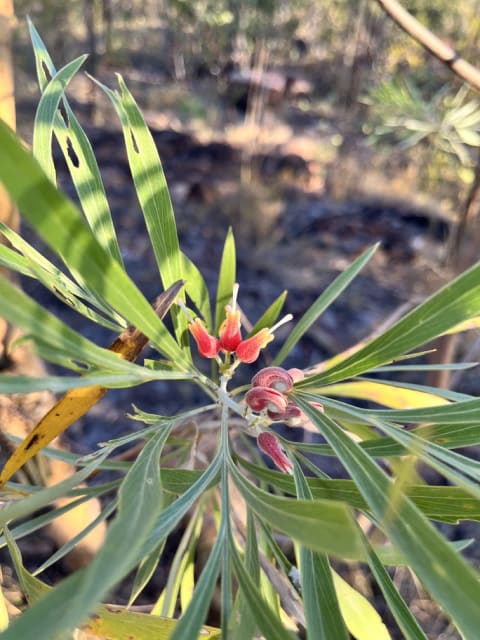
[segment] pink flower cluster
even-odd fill
[[[253,411],[258,412],[265,411],[269,418],[273,421],[280,421],[285,422],[291,426],[297,424],[302,415],[300,409],[292,402],[288,399],[288,393],[292,390],[294,383],[303,379],[304,375],[302,371],[298,369],[292,369],[286,370],[280,367],[266,367],[258,372],[252,379],[252,386],[245,396],[245,400],[247,404]]]
[[[280,367],[266,367],[258,372],[252,379],[252,387],[245,395],[245,402],[253,412],[264,412],[273,422],[278,421],[285,422],[291,426],[299,423],[303,416],[302,411],[289,399],[288,394],[293,388],[294,383],[304,378],[304,372],[298,369],[292,369],[286,370]],[[272,431],[264,431],[258,436],[257,441],[259,448],[270,457],[278,468],[285,473],[292,473],[293,469],[292,463],[281,446],[280,441]],[[315,403],[318,409],[323,410],[323,406],[319,403]]]

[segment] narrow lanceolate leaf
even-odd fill
[[[212,315],[208,289],[204,279],[200,271],[196,266],[185,254],[181,253],[182,269],[185,281],[185,290],[188,296],[192,301],[200,313],[209,332],[213,332],[212,321]]]
[[[375,578],[395,619],[403,633],[406,640],[427,640],[426,636],[397,590],[390,576],[366,539],[365,542],[368,555],[368,563]]]
[[[110,99],[120,119],[131,172],[152,244],[164,287],[168,287],[175,281],[182,277],[180,251],[175,219],[169,192],[162,166],[154,140],[134,99],[120,75],[118,75],[120,92],[111,90],[107,87],[97,82]]]
[[[407,485],[404,492],[412,501],[428,518],[448,522],[457,522],[461,520],[467,520],[480,521],[480,501],[461,488],[452,486]],[[308,477],[306,481],[313,498],[322,500],[329,499],[344,502],[354,508],[368,511],[369,507],[354,481],[345,479],[334,479],[312,478]],[[250,472],[253,476],[287,494],[293,494],[296,489],[292,478],[281,473],[240,459],[239,463]]]
[[[149,537],[146,541],[142,550],[142,557],[152,552],[169,534],[178,523],[204,492],[218,482],[221,462],[221,456],[217,455],[210,465],[182,495],[173,503],[164,509],[158,518]]]
[[[95,80],[110,99],[120,119],[130,168],[138,197],[154,252],[161,279],[165,288],[183,276],[181,256],[175,218],[168,188],[162,166],[154,140],[134,99],[120,75],[118,75],[120,92],[112,90]],[[172,309],[172,316],[177,338],[184,348],[186,358],[189,351],[187,332],[188,318],[178,309]]]
[[[460,631],[466,638],[476,638],[480,623],[480,610],[478,606],[478,576],[463,558],[452,550],[450,545],[383,471],[374,462],[338,425],[325,414],[321,414],[299,395],[295,401],[318,428],[332,447],[365,498],[377,520],[381,523],[383,529],[403,555],[430,593],[449,614]],[[455,576],[455,588],[452,588],[452,576]]]
[[[232,618],[230,634],[232,640],[249,640],[254,636],[256,628],[256,623],[254,618],[250,614],[250,609],[246,598],[241,590],[237,596],[236,606]],[[255,519],[251,510],[247,508],[247,529],[245,551],[245,568],[257,588],[259,583],[260,576],[259,551],[255,526]],[[241,620],[242,624],[235,623],[237,620]]]
[[[88,223],[102,246],[119,264],[123,265],[121,254],[113,223],[111,214],[97,162],[89,141],[64,95],[65,85],[61,89],[62,109],[56,110],[52,125],[69,170],[83,210]],[[29,29],[35,56],[38,81],[41,91],[46,93],[51,104],[50,97],[52,93],[58,94],[52,79],[49,83],[49,78],[56,76],[56,69],[44,44],[34,26],[29,19]],[[38,153],[49,159],[51,155],[51,145],[45,139],[43,143],[39,142],[37,147]],[[51,140],[51,131],[49,135]]]
[[[11,521],[28,516],[34,512],[50,504],[59,497],[63,497],[71,490],[86,480],[100,465],[108,454],[108,452],[102,452],[102,454],[95,457],[93,461],[88,464],[84,468],[70,476],[65,480],[53,486],[42,489],[23,499],[2,506],[0,510],[0,528],[2,528]]]
[[[33,157],[28,153],[15,135],[4,123],[0,122],[0,178],[11,197],[18,205],[24,216],[49,246],[60,255],[72,273],[80,274],[83,280],[98,297],[102,298],[130,323],[144,333],[158,350],[178,365],[189,366],[183,352],[144,297],[119,264],[104,250],[75,207],[49,180]],[[22,175],[22,180],[18,180],[19,171]]]
[[[428,407],[438,405],[444,405],[449,404],[447,399],[437,395],[420,390],[402,387],[394,384],[390,385],[385,381],[357,380],[350,382],[333,384],[317,389],[317,393],[333,396],[364,399],[395,409],[414,408]]]
[[[105,395],[108,390],[105,386],[96,385],[72,389],[67,392],[50,410],[41,420],[9,458],[0,474],[0,488],[4,485],[24,464],[64,431],[83,415]],[[137,329],[129,327],[110,345],[109,350],[120,355],[124,360],[135,361],[148,342],[148,338]],[[159,296],[155,305],[155,311],[162,319],[175,300],[183,284],[180,280]]]
[[[216,297],[215,314],[215,333],[217,333],[222,322],[225,317],[225,306],[230,302],[236,277],[236,252],[234,236],[231,227],[228,231],[225,241],[220,268],[219,273]]]
[[[197,582],[191,602],[177,624],[174,631],[170,637],[170,640],[196,640],[207,615],[209,606],[213,595],[220,567],[222,548],[223,548],[225,531],[221,529],[217,539],[210,553],[209,558]]]
[[[0,222],[0,232],[7,238],[9,242],[19,253],[0,244],[0,263],[31,278],[37,279],[58,298],[77,312],[95,322],[115,331],[122,329],[125,325],[125,321],[108,306],[100,303],[97,299],[92,297],[42,255],[11,229]],[[104,315],[98,313],[82,302],[82,299],[87,299],[90,304],[96,306]]]
[[[176,620],[149,614],[144,614],[130,611],[125,608],[112,605],[101,605],[80,629],[85,634],[101,638],[135,638],[135,640],[168,640],[177,624]],[[30,604],[36,602],[41,596],[50,592],[51,588],[28,572],[23,566],[20,552],[15,542],[7,530],[9,552],[13,560],[14,566],[19,579],[22,590],[25,594]],[[221,634],[220,629],[203,625],[198,634],[198,640],[206,639],[211,640],[220,640]],[[42,637],[42,630],[40,626],[37,630],[38,638]]]
[[[33,154],[45,172],[53,183],[56,184],[56,175],[52,157],[52,136],[55,119],[58,114],[57,110],[64,91],[66,87],[85,61],[88,56],[82,55],[66,65],[56,73],[47,86],[38,105],[35,117],[33,141]]]
[[[450,283],[378,337],[353,354],[326,370],[307,378],[298,384],[298,388],[315,388],[321,384],[332,383],[361,374],[373,368],[384,365],[427,342],[461,322],[480,315],[480,264],[477,264]]]
[[[243,477],[233,464],[231,471],[235,484],[249,505],[260,518],[270,523],[274,528],[287,534],[300,543],[313,550],[328,553],[342,557],[360,559],[364,557],[364,551],[358,529],[352,514],[346,505],[338,502],[322,500],[298,500],[282,497],[274,496],[258,488]]]
[[[309,640],[329,640],[334,637],[339,640],[348,639],[348,635],[341,612],[334,585],[331,568],[326,554],[316,553],[301,545],[300,550],[300,570],[302,589],[302,593],[305,609],[306,627],[309,631]],[[295,483],[298,497],[305,500],[314,500],[299,464],[295,461],[294,470]]]
[[[338,276],[335,279],[311,306],[301,319],[297,323],[274,360],[273,365],[280,365],[290,352],[295,345],[333,301],[337,298],[356,276],[359,272],[371,258],[379,245],[376,244],[361,255],[343,272]]]
[[[249,333],[248,336],[254,335],[262,329],[272,327],[276,323],[284,304],[287,294],[285,289],[271,304],[257,321]]]
[[[150,534],[161,507],[161,485],[159,461],[161,450],[169,434],[170,429],[165,429],[149,440],[128,473],[119,492],[119,508],[116,516],[109,528],[105,542],[95,558],[86,568],[71,575],[18,618],[12,625],[2,640],[37,640],[40,628],[44,638],[53,638],[58,633],[73,629],[83,622],[101,600],[121,578],[125,576],[141,559],[141,548]]]
[[[265,638],[269,640],[292,640],[292,636],[283,626],[278,615],[273,612],[262,596],[255,582],[246,570],[239,556],[233,540],[231,540],[230,545],[231,555],[234,572],[237,577],[241,592],[249,606],[250,613],[253,617],[256,624]]]

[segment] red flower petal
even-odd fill
[[[219,336],[219,340],[221,348],[222,349],[229,352],[235,352],[236,349],[242,338],[241,333],[240,311],[234,310],[228,305],[225,307],[226,313],[226,318],[220,327]]]
[[[257,334],[240,342],[236,348],[235,352],[239,360],[245,363],[253,363],[258,359],[260,351],[263,348],[275,338],[268,328],[265,328],[260,330]]]
[[[199,353],[204,357],[208,358],[212,358],[216,357],[220,349],[219,341],[208,333],[202,322],[198,317],[188,326],[189,330],[196,342]]]

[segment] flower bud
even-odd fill
[[[252,379],[252,386],[260,386],[273,388],[283,393],[286,393],[292,389],[293,385],[293,379],[289,372],[281,367],[271,366],[273,367],[266,367],[260,370]]]
[[[301,420],[304,416],[303,412],[292,402],[289,401],[286,406],[284,411],[280,413],[276,413],[269,410],[268,409],[267,414],[273,421],[282,422],[286,422],[290,426],[295,426],[299,424]]]
[[[252,387],[245,395],[245,401],[247,404],[253,411],[258,412],[265,410],[274,415],[283,413],[285,411],[288,402],[285,396],[277,390],[266,387]]]
[[[294,382],[295,383],[300,381],[304,379],[305,375],[303,370],[296,368],[292,368],[288,370],[288,371]]]
[[[257,441],[260,450],[270,457],[278,468],[285,473],[292,474],[293,470],[293,464],[287,456],[282,448],[278,439],[275,434],[269,431],[264,431],[258,436]]]

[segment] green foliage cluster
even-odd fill
[[[269,639],[291,639],[297,627],[305,627],[308,638],[321,640],[390,638],[388,630],[369,602],[346,585],[330,566],[333,558],[367,563],[405,639],[427,638],[396,588],[388,567],[406,565],[414,572],[466,640],[475,640],[480,624],[478,575],[460,552],[469,542],[451,544],[433,523],[480,518],[480,464],[455,448],[480,444],[479,398],[418,385],[401,385],[390,378],[395,371],[429,367],[400,362],[418,355],[418,349],[443,333],[477,326],[480,315],[480,264],[473,266],[376,338],[317,366],[295,385],[289,396],[326,444],[306,444],[284,438],[280,439],[292,468],[292,476],[270,470],[259,457],[247,427],[243,388],[234,387],[234,365],[205,376],[186,339],[188,321],[176,306],[172,310],[173,332],[169,331],[125,271],[106,196],[92,149],[65,97],[65,87],[84,61],[82,56],[57,71],[36,30],[30,26],[42,96],[35,121],[34,159],[8,128],[0,124],[0,178],[34,230],[59,257],[66,270],[61,271],[20,238],[10,233],[13,249],[0,245],[0,263],[35,279],[55,293],[60,286],[63,301],[90,319],[120,330],[131,323],[148,337],[159,358],[135,365],[92,343],[0,277],[2,315],[23,330],[43,357],[73,371],[72,376],[35,379],[1,376],[0,391],[4,393],[42,389],[65,390],[87,385],[129,387],[160,379],[197,385],[205,394],[205,404],[174,416],[135,414],[143,429],[101,444],[90,456],[65,455],[79,470],[59,484],[38,490],[10,481],[4,491],[0,523],[22,586],[32,605],[0,635],[6,640],[52,639],[88,622],[88,628],[110,624],[107,610],[101,605],[116,584],[132,571],[136,570],[130,601],[135,602],[161,560],[166,538],[190,512],[192,521],[185,529],[168,578],[168,587],[154,611],[164,617],[145,616],[134,619],[136,636],[195,640],[201,633],[215,588],[220,583],[221,637],[247,640],[259,632]],[[119,116],[133,179],[164,288],[185,280],[185,302],[193,314],[201,316],[209,333],[216,333],[236,279],[235,241],[228,232],[213,306],[202,274],[180,249],[171,201],[158,154],[143,117],[122,78],[116,91],[101,85]],[[23,567],[16,540],[37,531],[59,515],[58,509],[34,515],[60,496],[87,498],[115,494],[99,518],[111,517],[105,543],[92,563],[50,589]],[[272,359],[280,367],[308,330],[352,281],[376,250],[374,246],[362,254],[320,294]],[[175,426],[194,417],[202,430],[202,417],[216,422],[217,447],[203,470],[180,468],[194,453],[195,442],[174,439]],[[56,137],[72,175],[81,206],[79,211],[56,187],[50,146]],[[201,521],[213,509],[217,535],[205,566],[196,578],[192,570]],[[451,486],[434,487],[412,482],[405,468],[419,460],[447,478]],[[349,480],[330,479],[305,453],[335,456],[348,472]],[[114,463],[108,458],[121,446],[139,441],[145,443],[134,463]],[[280,316],[284,295],[260,312],[255,331],[272,326]],[[118,471],[118,479],[86,488],[78,486],[93,473],[109,469]],[[246,520],[243,528],[233,516],[231,482],[246,503]],[[383,409],[364,409],[350,401],[354,384],[358,397],[368,399],[374,388]],[[355,518],[360,511],[386,543],[366,537]],[[68,553],[79,536],[42,565],[42,570]],[[292,542],[293,553],[287,556],[277,540],[280,533]],[[264,413],[253,426],[270,431]],[[175,469],[167,466],[173,450],[180,462]]]

